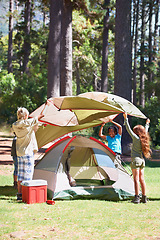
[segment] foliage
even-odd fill
[[[13,74],[7,74],[8,35],[0,34],[0,108],[1,120],[10,122],[15,119],[16,111],[18,106],[24,106],[28,108],[30,112],[46,100],[47,92],[47,78],[48,40],[49,30],[48,26],[49,18],[49,0],[44,0],[34,1],[31,17],[31,29],[28,41],[31,45],[31,49],[28,66],[28,73],[23,74],[24,43],[25,37],[25,23],[24,19],[25,1],[23,0],[17,2],[20,4],[18,12],[14,10],[13,17],[14,21],[13,44]],[[114,50],[115,46],[115,0],[105,1],[107,0],[82,0],[72,0],[73,6],[73,19],[72,23],[73,27],[73,95],[77,94],[78,76],[80,81],[79,86],[81,92],[94,91],[99,91],[101,87],[102,43],[103,23],[103,19],[106,13],[106,8],[109,7],[109,34],[108,73],[108,92],[114,93],[114,60],[115,54]],[[144,67],[145,87],[144,91],[146,100],[146,105],[144,109],[140,109],[151,119],[151,125],[150,132],[153,143],[156,146],[160,144],[159,135],[159,122],[160,116],[158,106],[160,99],[160,70],[159,66],[160,58],[158,51],[159,40],[156,32],[152,32],[151,37],[155,45],[149,48],[149,33],[148,29],[149,17],[148,11],[150,7],[151,0],[145,1],[144,8],[141,0],[139,2],[138,43],[137,56],[137,91],[137,106],[141,95],[140,86],[140,66],[141,56],[144,56]],[[8,12],[9,1],[1,0],[2,8],[0,9],[1,15],[0,22],[5,21],[1,27],[2,29],[9,15]],[[133,45],[134,47],[135,36],[134,27],[135,29],[134,8],[138,1],[132,1],[132,23]],[[141,39],[142,10],[145,11],[145,37]],[[153,8],[152,15],[154,25],[157,5],[156,4],[157,1],[153,1]],[[148,81],[149,72],[153,73],[153,82]],[[144,40],[144,49],[141,49],[141,41]],[[133,124],[140,119],[133,119]],[[153,97],[150,99],[149,93],[151,92]],[[153,61],[149,62],[150,54]],[[110,2],[109,6],[105,4]]]
[[[159,138],[160,134],[160,106],[159,108],[160,102],[157,97],[153,97],[148,101],[147,100],[146,105],[144,111],[145,115],[150,118],[151,122],[151,126],[150,133],[152,140],[155,145],[160,145],[160,136]]]
[[[93,91],[93,85],[94,73],[95,75],[100,77],[100,68],[101,64],[99,56],[99,52],[97,47],[96,45],[99,41],[100,36],[98,32],[95,30],[97,25],[97,21],[96,21],[92,24],[90,20],[85,18],[81,13],[80,15],[77,11],[73,11],[73,30],[74,28],[73,37],[73,64],[74,62],[73,68],[74,70],[73,81],[76,81],[76,72],[79,71],[80,83],[81,92],[88,91]],[[78,62],[79,65],[79,69],[77,69],[76,63]],[[92,72],[89,70],[92,69]]]
[[[6,91],[2,96],[0,104],[0,113],[3,118],[2,119],[3,121],[7,120],[8,122],[12,122],[14,118],[14,121],[16,116],[17,107],[24,106],[31,112],[36,108],[42,104],[46,99],[46,91],[47,83],[43,80],[47,78],[46,77],[43,72],[43,74],[39,73],[39,68],[37,67],[38,72],[34,72],[29,78],[25,73],[22,77],[16,79],[16,82],[13,78],[13,83],[16,83],[12,85],[12,91]],[[3,82],[4,85],[3,89],[7,89],[7,85],[7,81],[5,86],[4,81]],[[7,79],[8,75],[7,73],[7,75],[2,78]]]
[[[101,84],[101,73],[102,51],[102,44],[103,22],[103,17],[105,13],[105,9],[96,5],[94,11],[94,17],[96,14],[96,18],[92,18],[93,11],[91,12],[91,16],[89,17],[83,14],[83,12],[79,12],[75,10],[73,13],[73,81],[75,82],[74,86],[76,86],[76,77],[79,73],[80,83],[80,92],[92,91],[96,91],[100,90]],[[108,87],[109,91],[113,90],[114,72],[114,50],[113,52],[114,45],[113,40],[114,42],[114,36],[111,30],[109,32],[109,54],[108,59],[109,65],[108,67],[109,85]],[[73,94],[76,94],[75,89]],[[78,62],[78,67],[76,66]]]
[[[78,136],[76,135],[84,136],[89,138],[89,137],[93,136],[93,128],[87,128],[89,129],[78,130],[80,131],[73,132],[73,136],[75,135]]]
[[[14,38],[14,46],[13,50],[14,58],[13,65],[14,73],[8,75],[4,65],[6,61],[3,61],[5,55],[7,55],[7,37],[1,39],[2,47],[3,45],[1,59],[2,66],[2,70],[0,73],[0,87],[1,91],[0,106],[1,121],[6,121],[9,123],[16,119],[16,115],[17,107],[24,106],[31,112],[39,106],[46,101],[47,89],[47,69],[46,65],[47,61],[46,53],[47,45],[47,40],[48,28],[41,28],[37,31],[32,31],[32,42],[31,46],[32,50],[29,63],[29,72],[27,75],[26,73],[22,74],[21,67],[21,48],[19,47],[21,42],[20,40],[22,36],[20,33],[17,33]]]
[[[160,106],[159,108],[160,103],[159,99],[156,97],[152,97],[151,99],[146,102],[146,105],[144,109],[140,108],[142,111],[150,120],[151,121],[150,126],[149,132],[151,137],[151,140],[153,144],[153,146],[160,145],[160,111]],[[145,124],[145,120],[144,120],[137,118],[132,118],[132,127],[138,124],[142,124],[143,125]]]
[[[0,86],[0,93],[2,97],[2,99],[6,97],[8,95],[12,95],[14,91],[14,89],[16,86],[16,82],[14,78],[13,73],[8,73],[10,74],[3,75],[1,79]]]
[[[132,36],[133,46],[135,43],[135,27],[136,27],[134,23],[136,21],[135,17],[136,15],[134,11],[134,7],[136,10],[137,4],[139,8],[139,12],[137,12],[138,16],[138,37],[136,47],[137,47],[137,51],[136,56],[134,56],[132,60],[136,58],[137,62],[136,66],[137,70],[137,74],[136,79],[137,80],[136,87],[137,99],[137,103],[139,103],[139,100],[142,93],[142,90],[140,86],[140,82],[142,79],[141,72],[143,69],[143,76],[145,80],[144,84],[145,90],[144,89],[145,95],[145,101],[149,98],[154,95],[158,96],[159,88],[159,84],[156,83],[160,81],[160,77],[159,70],[160,72],[159,63],[159,58],[160,60],[159,53],[159,40],[158,31],[159,27],[158,22],[159,22],[159,18],[157,18],[157,23],[155,23],[156,19],[156,12],[159,11],[159,4],[157,1],[149,0],[145,1],[142,0],[138,1],[133,1],[133,8],[132,15],[133,21]],[[144,27],[145,33],[143,37],[142,36],[142,13],[144,10]],[[144,66],[141,66],[142,57],[144,62]],[[150,19],[152,19],[151,23]],[[143,41],[144,45],[142,43]],[[157,35],[156,33],[157,30]],[[134,46],[133,49],[134,51]]]

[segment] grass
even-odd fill
[[[5,240],[14,238],[15,239],[46,239],[79,240],[83,239],[87,240],[108,239],[135,239],[139,240],[148,239],[160,239],[160,186],[159,182],[160,176],[160,168],[156,167],[146,167],[145,172],[145,176],[147,187],[147,194],[150,200],[147,204],[133,204],[129,201],[124,201],[114,202],[110,201],[90,200],[58,201],[56,201],[55,205],[47,205],[46,203],[36,204],[27,204],[16,201],[16,191],[12,187],[13,178],[12,177],[13,165],[1,165],[0,184],[0,224],[1,228],[0,233],[0,239]]]

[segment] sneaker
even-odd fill
[[[139,204],[140,203],[140,199],[139,195],[135,195],[134,199],[131,201],[131,202],[135,204]]]
[[[141,203],[147,203],[147,199],[148,200],[146,196],[144,195],[142,195]]]
[[[17,193],[17,201],[22,200],[22,194],[21,193]]]

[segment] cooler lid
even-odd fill
[[[21,185],[26,186],[40,186],[47,185],[47,181],[45,180],[39,179],[34,180],[22,181]]]

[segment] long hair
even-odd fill
[[[151,152],[150,145],[150,137],[148,132],[146,132],[146,129],[141,125],[137,125],[133,128],[133,132],[139,137],[141,142],[142,150],[143,153],[146,158],[150,158],[151,156],[152,150]]]

